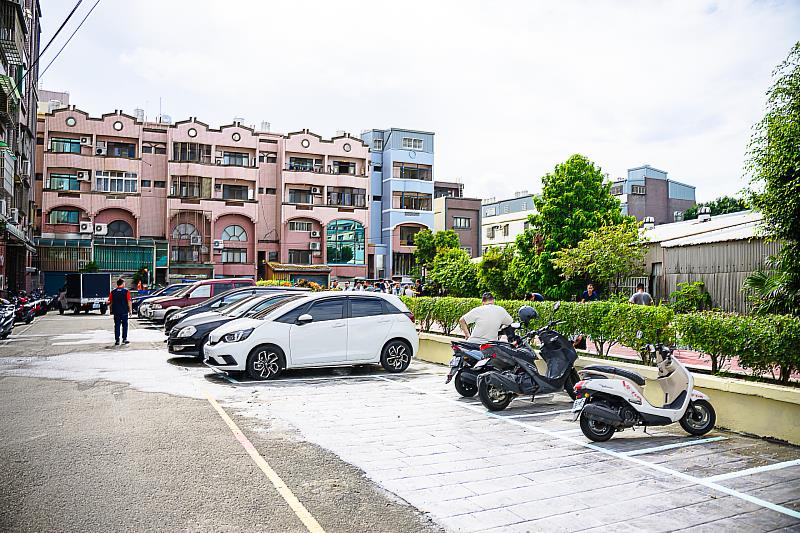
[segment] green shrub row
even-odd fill
[[[638,350],[645,364],[651,364],[649,356],[643,348],[645,344],[659,341],[671,344],[676,342],[681,346],[703,353],[711,359],[713,373],[719,372],[731,357],[738,357],[740,365],[760,375],[768,372],[785,384],[800,367],[800,318],[782,315],[748,316],[708,311],[677,314],[668,306],[642,306],[621,302],[602,301],[590,303],[561,302],[559,310],[553,313],[553,302],[529,302],[514,300],[498,300],[497,304],[503,307],[517,320],[519,307],[530,305],[538,311],[539,318],[529,326],[534,330],[546,324],[552,318],[562,322],[554,328],[569,337],[579,334],[586,335],[600,353],[607,356],[612,346],[617,344]],[[459,318],[482,302],[476,298],[434,297],[403,298],[422,330],[450,334],[457,328]],[[637,331],[643,331],[642,339],[637,338]]]

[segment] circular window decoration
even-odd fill
[[[343,146],[344,151],[346,152],[350,152],[351,150],[351,146],[349,143],[345,143]]]
[[[241,135],[237,132],[238,133],[234,133],[232,136],[233,141],[237,141],[236,142],[240,141],[241,137]]]
[[[416,157],[416,152],[414,151],[409,151],[409,156],[411,159],[415,159]]]
[[[75,126],[77,122],[75,118],[71,116],[66,118],[66,125],[72,127],[74,127]]]
[[[301,142],[301,146],[305,148],[309,148],[310,144],[310,141],[307,139],[303,139]]]
[[[121,131],[123,128],[123,123],[120,121],[116,121],[115,123],[114,121],[113,128],[117,131]]]
[[[187,132],[188,136],[193,138],[197,136],[197,130],[194,128],[190,128]]]

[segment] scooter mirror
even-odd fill
[[[553,306],[553,311],[557,311],[560,307],[560,301],[556,301]]]
[[[519,322],[513,322],[510,326],[510,327],[515,329],[519,329],[521,326]]]
[[[638,339],[642,339],[643,337],[643,332],[640,330],[638,330],[636,334],[636,338]]]

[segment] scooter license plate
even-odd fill
[[[461,357],[457,356],[454,356],[450,361],[449,366],[452,367],[456,367],[460,365],[461,361]]]
[[[482,359],[475,364],[474,369],[479,369],[483,368],[488,362],[490,360],[487,358],[483,359]]]
[[[581,398],[576,400],[575,400],[572,408],[572,412],[578,412],[582,410],[585,404],[586,400],[586,398]]]

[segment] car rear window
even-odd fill
[[[234,288],[234,287],[233,283],[215,283],[214,286],[214,293],[216,294],[220,294],[224,292],[228,291]]]
[[[362,317],[375,316],[384,314],[383,298],[350,298],[350,314],[351,318],[357,318]]]
[[[398,314],[403,313],[403,311],[387,300],[384,299],[383,302],[384,308],[384,312],[387,314]]]

